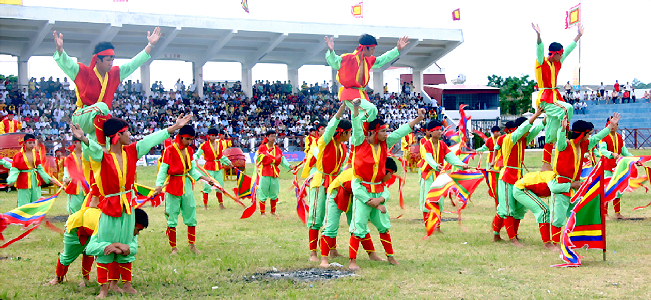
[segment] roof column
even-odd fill
[[[332,68],[331,69],[332,82],[331,87],[334,87],[336,84],[337,89],[330,88],[332,89],[331,92],[336,93],[337,93],[338,96],[339,88],[339,83],[337,80],[337,70],[336,70]]]
[[[140,66],[141,79],[142,89],[143,94],[144,92],[145,97],[152,95],[150,77],[150,63],[152,62],[146,62]]]
[[[383,69],[374,69],[373,72],[373,89],[374,93],[379,94],[382,96],[384,92],[383,85],[384,87],[384,79],[383,75],[384,71]]]
[[[242,64],[242,77],[241,82],[242,86],[242,90],[246,96],[250,98],[253,96],[252,91],[252,67],[244,66],[246,65]]]
[[[196,88],[195,92],[198,94],[199,98],[203,98],[203,88],[204,84],[203,75],[203,68],[204,64],[201,64],[196,62],[192,62],[193,73],[193,77]]]
[[[413,91],[416,96],[416,93],[420,93],[423,99],[432,103],[432,99],[425,92],[423,88],[423,70],[419,70],[412,68],[412,77],[414,88],[413,86]]]
[[[290,69],[288,65],[288,71],[287,69],[288,74],[288,78],[289,82],[292,86],[292,90],[291,92],[293,93],[298,90],[300,90],[300,86],[298,76],[298,68],[294,69]]]
[[[21,89],[25,88],[29,89],[28,82],[29,82],[28,73],[28,63],[29,57],[24,57],[20,56],[22,57],[17,57],[18,69],[18,84]]]

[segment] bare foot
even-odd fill
[[[499,234],[494,234],[493,237],[493,242],[499,242],[503,241],[503,238],[502,240]]]
[[[556,251],[557,249],[557,248],[552,242],[548,242],[543,244],[544,248],[548,249],[549,250]]]
[[[171,255],[177,255],[178,253],[178,249],[175,247],[173,247],[172,250]]]
[[[77,285],[81,288],[85,287],[89,287],[90,285],[90,280],[85,278],[82,278],[82,282],[78,284],[80,285]]]
[[[125,282],[122,288],[122,290],[124,293],[128,293],[133,295],[137,294],[137,291],[132,287],[131,282]]]
[[[318,257],[317,256],[317,252],[315,251],[311,251],[310,250],[309,261],[315,262],[319,262],[320,261]]]
[[[194,244],[190,244],[189,246],[189,250],[194,253],[196,254],[200,254],[201,252],[202,251],[198,250]]]
[[[621,213],[615,213],[614,219],[621,220],[627,219],[626,218],[626,216],[625,218],[622,214],[621,216]]]
[[[58,278],[53,279],[47,283],[46,284],[46,285],[51,286],[57,285],[58,284],[62,282],[63,280],[63,278],[62,278],[56,277]]]
[[[609,220],[608,221],[613,219],[607,214],[605,216],[605,220]]]
[[[206,206],[208,205],[204,206],[203,210],[208,210],[208,206]]]
[[[118,280],[110,280],[108,284],[108,290],[112,292],[117,292],[121,293],[123,292],[118,286]]]
[[[541,171],[551,171],[553,170],[551,164],[549,163],[543,163],[541,169]]]
[[[319,266],[320,267],[324,268],[328,268],[329,266],[329,262],[328,257],[321,257],[321,262]]]
[[[338,253],[337,249],[332,249],[331,251],[330,249],[329,256],[331,258],[342,257],[342,255]]]
[[[390,264],[395,265],[399,265],[398,261],[392,256],[387,256],[387,260]]]
[[[356,259],[350,259],[349,262],[349,269],[352,270],[358,270],[362,269],[356,264]]]
[[[272,212],[271,215],[275,217],[277,216],[275,212]]]
[[[266,214],[265,213],[261,213],[262,218],[263,217],[266,217]]]
[[[436,233],[443,233],[440,228],[441,227],[437,227],[434,231]]]
[[[369,260],[374,261],[387,261],[383,258],[378,256],[376,252],[368,252],[369,258]]]
[[[518,247],[523,247],[525,246],[521,243],[515,238],[510,240],[512,245]]]
[[[108,285],[106,284],[102,284],[100,288],[100,292],[96,298],[99,299],[105,299],[108,294]]]
[[[220,203],[219,206],[221,210],[222,210],[226,209],[223,203]]]
[[[561,249],[559,244],[554,244],[554,251],[561,252]]]

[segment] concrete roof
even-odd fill
[[[350,52],[357,46],[359,34],[368,33],[379,38],[376,53],[381,54],[395,47],[399,37],[408,35],[411,43],[403,50],[399,59],[385,67],[409,67],[422,71],[464,42],[461,29],[431,29],[309,23],[282,21],[227,19],[187,16],[39,7],[31,7],[0,4],[0,54],[19,56],[21,60],[34,56],[51,56],[55,50],[52,34],[54,30],[64,34],[64,48],[69,55],[77,57],[82,63],[89,63],[94,45],[101,41],[110,41],[116,46],[116,58],[131,58],[146,46],[146,32],[157,26],[161,27],[163,34],[152,54],[155,60],[182,60],[202,64],[208,61],[223,62],[240,62],[246,67],[251,67],[257,63],[274,63],[287,64],[289,69],[296,69],[304,65],[326,65],[325,56],[326,47],[322,37],[326,35],[335,36],[335,51],[339,54]]]

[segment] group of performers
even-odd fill
[[[53,32],[56,48],[54,59],[65,73],[75,82],[78,108],[73,115],[71,129],[74,139],[68,156],[61,157],[63,184],[43,169],[41,156],[35,148],[36,140],[32,134],[25,134],[22,148],[11,163],[0,160],[10,171],[8,182],[18,188],[18,206],[39,200],[41,183],[54,182],[68,193],[67,211],[69,215],[63,240],[64,248],[57,262],[55,284],[64,281],[69,265],[82,254],[82,286],[88,285],[92,263],[96,260],[101,299],[110,291],[136,293],[131,284],[131,269],[138,247],[137,234],[148,225],[147,212],[135,208],[134,188],[137,160],[178,131],[174,139],[163,151],[156,177],[154,194],[164,193],[167,234],[172,256],[179,253],[176,238],[179,213],[187,227],[189,250],[196,253],[196,204],[193,191],[196,180],[204,180],[203,195],[204,210],[208,208],[209,195],[215,190],[219,205],[223,210],[223,171],[233,165],[223,152],[232,145],[221,130],[209,129],[207,139],[195,154],[190,146],[197,134],[189,123],[193,115],[179,115],[174,125],[146,136],[140,141],[132,143],[128,121],[109,116],[113,95],[119,83],[150,58],[150,53],[161,35],[160,28],[147,33],[148,46],[130,61],[119,67],[113,66],[114,46],[107,42],[97,44],[90,66],[74,62],[63,49],[63,35]],[[340,256],[337,250],[337,238],[341,214],[345,213],[350,235],[348,242],[349,269],[358,269],[357,254],[360,243],[371,260],[396,264],[390,231],[391,225],[387,203],[391,198],[387,184],[400,169],[388,149],[398,143],[409,158],[407,164],[417,165],[420,185],[419,208],[426,224],[434,208],[442,212],[444,201],[430,203],[427,196],[433,182],[443,171],[444,164],[463,169],[471,168],[454,154],[442,139],[444,125],[434,119],[421,126],[424,135],[419,141],[414,134],[414,127],[426,118],[424,109],[418,109],[418,117],[391,132],[366,94],[370,68],[378,68],[395,59],[409,42],[407,37],[400,38],[395,48],[377,58],[373,55],[378,42],[372,35],[361,35],[356,51],[339,56],[335,54],[333,38],[326,37],[326,62],[337,71],[337,79],[341,85],[339,96],[342,103],[337,112],[327,123],[317,123],[305,140],[305,161],[303,176],[309,179],[307,228],[308,234],[309,260],[328,268],[329,258]],[[593,135],[595,125],[579,120],[569,126],[573,108],[564,102],[556,87],[556,78],[563,62],[583,33],[582,26],[574,41],[564,50],[560,43],[552,43],[545,58],[538,26],[534,25],[537,36],[536,75],[540,89],[534,114],[529,119],[522,117],[506,123],[503,134],[497,125],[490,130],[492,134],[478,152],[488,151],[488,169],[499,172],[495,215],[493,219],[493,241],[501,241],[500,232],[503,226],[511,243],[522,247],[518,237],[519,224],[528,210],[532,211],[538,224],[544,247],[557,250],[561,231],[571,210],[570,196],[580,185],[581,166],[587,154],[594,160],[601,155],[606,158],[607,176],[611,174],[619,157],[630,155],[617,131],[620,116],[616,113],[607,121],[606,128]],[[280,166],[294,172],[299,166],[291,166],[276,143],[276,132],[270,129],[256,152],[255,168],[258,178],[256,196],[262,216],[266,215],[266,202],[270,201],[270,214],[275,215],[278,201]],[[544,128],[546,141],[542,170],[523,174],[525,146]],[[370,234],[369,222],[376,227],[387,258],[377,256]],[[0,124],[2,132],[12,132],[21,128],[11,117]],[[619,200],[614,202],[616,218],[621,218]],[[411,157],[412,145],[419,145],[418,157]],[[203,167],[196,165],[199,157],[206,161]],[[540,199],[551,196],[551,206]],[[348,109],[352,120],[342,119]],[[440,221],[434,230],[440,232]],[[545,112],[545,120],[537,120]],[[120,277],[124,285],[118,287]]]

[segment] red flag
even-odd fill
[[[455,9],[452,13],[453,21],[457,21],[460,20],[460,9],[458,8],[459,9]]]

